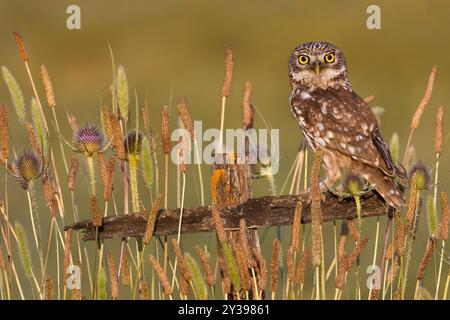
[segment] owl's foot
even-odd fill
[[[341,186],[335,189],[331,187],[325,186],[326,187],[326,191],[330,193],[336,197],[338,197],[339,201],[343,201],[344,200],[353,198],[354,196],[353,194],[343,191]],[[372,193],[373,187],[374,186],[368,185],[365,189],[358,193],[358,197],[363,197]]]

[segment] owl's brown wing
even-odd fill
[[[356,160],[380,169],[387,175],[392,176],[396,175],[396,169],[389,151],[380,134],[377,120],[370,107],[352,91],[343,88],[339,89],[316,90],[308,94],[303,94],[299,92],[297,97],[293,97],[292,102],[293,109],[297,108],[301,114],[300,122],[305,133],[318,144],[325,148],[335,150],[351,157]]]

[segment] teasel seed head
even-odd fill
[[[222,90],[222,97],[227,97],[230,95],[232,82],[233,70],[234,63],[233,54],[231,48],[227,48],[226,52],[225,65],[225,73],[223,85]]]
[[[46,67],[45,65],[41,65],[41,75],[43,82],[45,90],[47,102],[48,106],[52,108],[56,106],[56,104],[53,87],[51,80]]]
[[[169,110],[168,106],[163,106],[161,110],[161,133],[160,131],[163,154],[168,155],[170,151],[170,147],[171,143],[170,142],[169,121]]]
[[[24,151],[23,153],[19,154],[13,164],[13,167],[24,189],[28,189],[28,183],[34,179],[40,176],[41,172],[41,162],[37,155],[33,153],[28,151]]]
[[[430,186],[430,174],[429,169],[423,162],[419,161],[415,165],[414,164],[410,170],[408,175],[410,180],[416,179],[416,186],[418,191],[428,190]]]
[[[142,150],[142,146],[143,136],[141,132],[137,132],[134,129],[129,131],[127,135],[123,141],[123,145],[126,153],[128,157],[131,156],[139,156]]]
[[[29,59],[23,39],[21,35],[17,32],[13,32],[18,49],[20,57],[23,62],[27,62]]]
[[[365,183],[364,179],[357,174],[353,173],[348,173],[345,178],[343,184],[344,187],[346,191],[348,191],[351,195],[355,196],[359,196],[364,189],[365,187]]]
[[[103,134],[98,127],[93,124],[88,123],[77,130],[74,136],[74,144],[78,151],[88,156],[92,156],[94,154],[99,153],[103,149],[105,140]]]

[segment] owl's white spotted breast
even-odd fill
[[[378,123],[371,109],[355,94],[346,88],[308,91],[298,88],[293,91],[291,98],[291,111],[297,120],[310,147],[314,150],[319,146],[325,149],[340,153],[353,159],[378,168],[390,176],[394,174],[392,167],[386,164],[384,157],[373,140],[377,133]]]

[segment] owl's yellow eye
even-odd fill
[[[329,53],[325,55],[325,61],[328,63],[333,63],[335,60],[335,55],[333,53]]]
[[[304,55],[302,55],[298,57],[298,60],[301,65],[306,65],[309,61],[309,57]]]

